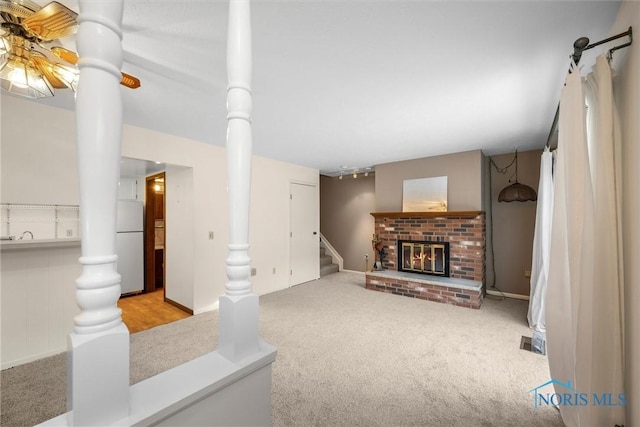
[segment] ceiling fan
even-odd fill
[[[60,46],[54,46],[55,42],[76,32],[78,28],[77,13],[58,2],[53,1],[42,7],[29,0],[0,0],[0,82],[3,90],[31,98],[41,98],[54,96],[53,90],[68,88],[76,90],[79,72],[76,66],[78,59],[77,53]],[[122,72],[121,85],[134,89],[140,86],[139,79]]]

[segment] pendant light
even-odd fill
[[[517,202],[533,201],[537,201],[537,194],[535,190],[529,186],[518,182],[518,153],[516,149],[515,156],[515,182],[506,187],[499,193],[498,200],[500,202],[510,202],[519,201]]]

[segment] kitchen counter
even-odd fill
[[[67,247],[80,246],[81,239],[68,239],[56,239],[24,240],[0,240],[0,250],[4,251],[15,250],[37,249],[50,248]]]

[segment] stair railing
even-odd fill
[[[332,258],[332,262],[339,265],[339,271],[343,271],[343,259],[341,255],[337,251],[328,241],[322,233],[320,233],[320,243],[322,247],[324,247],[327,252]]]

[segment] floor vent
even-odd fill
[[[543,351],[536,351],[536,350],[532,345],[532,337],[522,336],[521,339],[520,345],[520,349],[532,352],[536,354],[538,354],[545,355],[546,353],[544,346],[544,344],[542,347]]]
[[[531,338],[526,336],[522,336],[521,339],[520,345],[520,349],[528,351],[532,351],[531,340]]]

